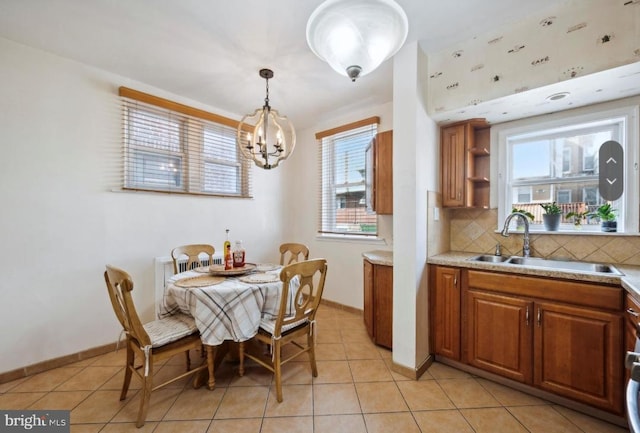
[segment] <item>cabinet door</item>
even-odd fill
[[[434,352],[438,355],[444,356],[456,360],[460,360],[461,350],[461,321],[460,310],[461,294],[460,269],[437,266],[434,269],[433,283],[431,286],[431,330],[433,337]]]
[[[375,343],[390,349],[392,348],[393,296],[393,266],[374,265],[374,325]]]
[[[393,160],[392,142],[393,136],[393,130],[381,132],[377,134],[375,139],[373,153],[373,175],[374,179],[373,186],[373,208],[377,214],[393,214],[393,178],[392,174]]]
[[[441,129],[441,150],[442,190],[442,203],[443,207],[463,207],[465,203],[465,193],[464,189],[466,172],[465,161],[465,125],[458,125]]]
[[[468,363],[484,370],[524,383],[531,383],[532,379],[533,302],[513,297],[492,294],[473,290],[469,290],[466,295],[468,320],[467,336],[466,340]]]
[[[622,413],[623,342],[621,315],[564,305],[549,303],[536,303],[535,348],[535,367],[534,384],[542,389],[613,412]]]
[[[374,336],[374,311],[373,298],[374,284],[373,265],[368,261],[364,259],[363,267],[364,273],[363,277],[364,283],[364,322],[368,334],[372,339]]]

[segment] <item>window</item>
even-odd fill
[[[376,214],[367,210],[365,198],[367,194],[366,190],[369,186],[366,180],[366,151],[377,131],[377,126],[379,119],[375,117],[316,134],[316,138],[320,140],[319,151],[320,173],[321,178],[319,195],[320,211],[320,218],[318,230],[319,234],[336,234],[373,236],[377,235],[377,218]]]
[[[506,180],[499,188],[499,209],[502,222],[513,207],[531,212],[535,217],[531,225],[531,230],[543,231],[542,215],[544,211],[539,204],[554,201],[562,208],[563,214],[560,230],[573,230],[571,223],[564,215],[570,212],[594,212],[598,206],[607,202],[601,195],[599,150],[602,144],[611,140],[621,144],[624,155],[624,186],[622,196],[611,202],[613,208],[617,209],[618,231],[636,233],[638,229],[638,211],[635,200],[638,189],[638,173],[633,167],[636,160],[637,146],[629,145],[637,135],[637,124],[631,119],[637,119],[637,107],[616,109],[577,116],[557,115],[556,119],[538,123],[528,122],[526,126],[510,129],[503,128],[498,132],[500,151],[500,176]],[[600,232],[600,223],[597,218],[587,218],[582,231]]]
[[[124,189],[241,197],[250,197],[250,163],[242,157],[236,146],[236,132],[237,122],[229,119],[129,89],[121,88],[124,119],[123,126],[124,148]]]

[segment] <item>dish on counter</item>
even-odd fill
[[[283,267],[281,265],[268,263],[261,263],[256,265],[256,271],[260,272],[264,272],[278,270]]]

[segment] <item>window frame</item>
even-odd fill
[[[219,153],[213,155],[206,151],[207,136],[218,140],[222,143],[231,140],[236,150],[235,141],[237,127],[239,122],[225,117],[124,87],[119,87],[119,93],[123,115],[122,131],[123,171],[121,186],[123,190],[236,198],[252,198],[250,161],[237,150],[235,159],[225,158],[225,148],[219,149]],[[134,126],[131,113],[137,109],[149,116],[178,123],[179,150],[171,149],[156,149],[131,143],[131,131]],[[147,182],[140,182],[133,178],[137,160],[134,155],[144,153],[162,158],[178,158],[181,162],[180,173],[181,183],[177,185]],[[236,174],[229,176],[218,170],[206,170],[208,164],[235,168]],[[214,179],[218,173],[218,189],[207,191],[207,177],[213,173]],[[226,184],[232,184],[234,188],[226,189]],[[224,181],[229,177],[229,182]]]
[[[571,228],[569,224],[560,227],[558,232],[548,232],[541,228],[532,227],[532,231],[542,234],[553,234],[564,233],[592,235],[596,234],[619,235],[632,234],[636,236],[639,232],[639,224],[640,212],[636,201],[630,199],[638,196],[640,188],[637,162],[639,153],[638,139],[640,127],[638,123],[640,108],[637,103],[633,104],[617,101],[609,104],[602,104],[555,114],[544,118],[536,117],[494,126],[498,148],[496,189],[498,200],[498,225],[497,230],[501,230],[504,221],[511,211],[507,204],[511,202],[509,190],[513,188],[510,177],[510,151],[508,143],[510,137],[532,135],[545,131],[551,131],[582,124],[599,123],[605,124],[613,119],[622,119],[621,137],[620,142],[624,149],[624,190],[621,198],[624,202],[624,211],[618,215],[618,221],[622,221],[625,226],[621,229],[619,222],[618,232],[603,233],[599,231],[584,231],[577,232]],[[584,155],[581,155],[581,164],[584,168]],[[557,178],[551,178],[549,183],[556,182]],[[583,196],[586,188],[582,187]]]

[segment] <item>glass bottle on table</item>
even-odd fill
[[[229,240],[229,229],[226,229],[226,239],[223,245],[224,268],[225,270],[229,270],[233,268],[233,260],[231,248],[231,244]]]
[[[233,251],[233,267],[236,268],[243,267],[245,264],[245,251],[242,245],[242,241],[236,241],[234,250]]]

